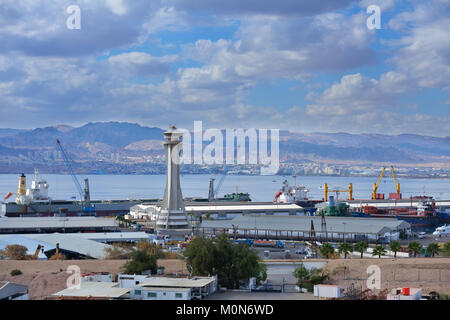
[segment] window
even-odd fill
[[[135,290],[134,293],[136,295],[141,295],[141,290]]]
[[[182,293],[175,293],[175,298],[182,298]]]
[[[157,297],[157,294],[154,292],[149,292],[148,295],[149,298],[153,298]]]

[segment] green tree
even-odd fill
[[[140,240],[136,245],[136,249],[140,250],[144,250],[147,251],[148,254],[154,254],[156,255],[158,259],[163,259],[165,258],[165,254],[164,253],[161,249],[161,246],[155,244],[145,240]]]
[[[128,261],[122,268],[123,272],[127,274],[141,274],[145,271],[149,269],[152,274],[156,274],[158,269],[157,262],[157,258],[155,254],[150,254],[145,250],[134,250],[131,255],[133,260]]]
[[[439,253],[439,245],[436,243],[430,243],[427,247],[426,251],[433,257],[437,254]]]
[[[399,241],[392,241],[389,246],[391,251],[394,252],[394,258],[396,258],[397,251],[398,252],[401,248],[401,246]]]
[[[352,246],[346,242],[344,242],[339,246],[338,250],[340,254],[344,254],[344,258],[346,259],[348,254],[352,251]]]
[[[443,255],[447,257],[450,256],[450,242],[446,242],[448,243],[445,243],[442,252],[443,250]]]
[[[329,259],[333,256],[335,252],[333,247],[328,243],[325,243],[320,247],[319,252],[320,254],[327,259]]]
[[[267,276],[266,267],[261,261],[256,251],[244,244],[235,244],[229,240],[226,234],[222,234],[215,239],[207,239],[204,237],[197,237],[189,243],[184,253],[188,268],[194,275],[203,275],[216,274],[220,285],[229,288],[238,288],[252,277],[254,277],[259,281],[264,280]]]
[[[422,245],[418,242],[414,241],[414,242],[409,243],[408,248],[408,249],[411,254],[412,252],[415,258],[419,252],[420,253],[422,250]]]
[[[11,245],[8,245],[5,247],[4,254],[5,257],[12,260],[25,260],[27,256],[26,254],[28,250],[27,247],[21,245],[15,244]]]
[[[364,252],[368,247],[367,243],[363,241],[361,241],[357,243],[354,246],[355,251],[356,251],[361,253],[361,259],[363,258],[363,254]]]
[[[309,290],[307,291],[312,291],[314,285],[322,283],[326,280],[329,279],[329,275],[321,269],[313,268],[309,270],[302,264],[294,270],[293,274],[297,279],[297,285],[301,288],[305,288]]]
[[[378,256],[380,258],[386,254],[386,252],[385,248],[381,245],[377,245],[374,249],[372,253],[372,256]]]
[[[213,274],[214,268],[214,264],[215,248],[212,240],[204,237],[195,237],[187,246],[185,250],[184,255],[186,257],[188,270],[195,275],[204,275]]]

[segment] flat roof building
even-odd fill
[[[387,218],[364,218],[342,217],[333,217],[327,216],[325,220],[326,224],[326,230],[322,230],[322,218],[319,216],[278,216],[256,215],[246,215],[237,217],[231,220],[204,220],[198,227],[198,232],[203,233],[207,232],[210,233],[223,232],[237,236],[292,240],[311,239],[324,240],[328,237],[329,240],[338,240],[357,241],[365,239],[370,240],[370,239],[377,240],[385,236],[386,234],[397,233],[402,230],[409,230],[412,226],[405,221]]]

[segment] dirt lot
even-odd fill
[[[327,264],[324,268],[332,273],[332,282],[346,288],[353,283],[365,289],[368,277],[367,268],[371,265],[376,265],[380,267],[381,275],[381,289],[390,289],[398,287],[415,287],[422,288],[424,294],[428,294],[431,290],[446,294],[450,293],[450,258],[411,258],[409,259],[345,259],[329,260]],[[344,265],[346,269],[344,273],[344,269]]]
[[[331,282],[342,286],[346,288],[353,283],[357,286],[361,285],[365,289],[368,276],[366,271],[368,266],[373,265],[379,266],[381,270],[381,287],[391,289],[397,287],[421,287],[425,295],[432,291],[437,291],[441,293],[450,293],[450,258],[412,258],[410,259],[344,259],[328,260],[325,268],[332,274]],[[115,274],[120,273],[120,268],[127,260],[80,260],[58,261],[22,261],[0,260],[0,281],[5,280],[28,285],[31,299],[39,299],[64,289],[69,274],[65,272],[69,265],[78,265],[82,272],[109,272]],[[165,274],[186,274],[187,270],[184,262],[180,260],[159,260],[158,264],[165,267]],[[10,273],[14,268],[22,271],[22,275],[11,277]],[[298,296],[291,295],[294,300]],[[229,298],[225,293],[224,298]],[[256,299],[263,298],[254,296]],[[327,261],[322,259],[317,261]]]
[[[81,272],[107,272],[115,274],[119,273],[121,266],[125,264],[127,260],[78,260],[56,261],[30,261],[8,260],[0,260],[0,281],[11,281],[29,286],[29,294],[31,299],[39,299],[62,290],[66,288],[66,281],[70,274],[66,273],[68,265],[76,265],[80,267]],[[169,260],[158,260],[158,266],[164,266],[166,274],[183,274],[187,273],[185,264],[182,260],[174,259]],[[21,270],[22,274],[17,276],[11,276],[10,272],[15,269]]]

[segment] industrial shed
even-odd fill
[[[110,218],[82,217],[31,217],[9,218],[4,217],[0,219],[0,234],[24,233],[43,232],[67,232],[90,231],[114,231],[118,229],[118,227],[115,220]]]
[[[217,233],[224,232],[238,236],[290,240],[303,240],[308,239],[345,241],[378,240],[384,237],[388,234],[398,233],[402,230],[408,231],[412,226],[408,223],[398,219],[334,217],[325,217],[326,229],[322,231],[322,218],[318,216],[273,216],[248,215],[237,217],[232,220],[211,221],[209,220],[203,221],[198,227],[199,233]]]
[[[69,259],[100,259],[104,257],[106,248],[110,248],[112,246],[106,244],[84,238],[78,234],[66,234],[55,233],[51,234],[24,234],[19,236],[17,235],[0,235],[0,245],[17,244],[26,246],[28,250],[28,254],[34,254],[36,249],[39,244],[43,246],[43,254],[48,258],[55,254],[56,250],[56,244],[59,244],[59,251],[65,255]],[[45,259],[40,253],[39,258]]]
[[[68,288],[58,292],[52,295],[53,297],[58,298],[62,300],[83,299],[108,300],[119,299],[129,299],[130,288],[120,288],[118,283],[114,282],[81,282],[79,288]]]

